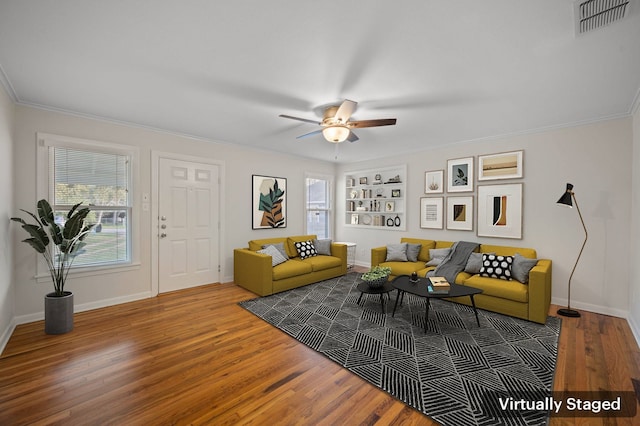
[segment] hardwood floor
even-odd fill
[[[159,296],[154,298],[76,314],[74,331],[65,335],[45,336],[42,321],[18,326],[0,358],[0,425],[33,425],[56,424],[72,425],[251,424],[365,424],[428,425],[434,422],[271,326],[237,305],[238,301],[256,297],[251,293],[231,283],[204,286]],[[625,320],[584,312],[582,318],[564,318],[559,345],[559,355],[554,390],[633,390],[631,378],[640,378],[640,351]],[[633,418],[551,419],[551,425],[640,425],[640,414]]]

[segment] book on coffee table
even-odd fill
[[[433,287],[433,285],[432,284],[428,284],[427,289],[430,294],[439,295],[445,295],[449,294],[450,288],[451,287]]]
[[[435,288],[444,287],[449,288],[450,286],[449,282],[447,281],[445,277],[429,277],[430,282],[433,287]]]

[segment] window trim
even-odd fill
[[[308,213],[314,211],[324,211],[328,212],[329,221],[328,230],[329,235],[326,237],[331,239],[335,233],[335,219],[334,196],[334,176],[325,174],[306,172],[304,178],[304,198],[303,203],[305,235],[309,233],[307,219]],[[324,209],[309,209],[307,204],[308,198],[308,189],[307,180],[310,179],[314,179],[323,180],[328,182],[328,208]]]
[[[36,175],[36,190],[37,200],[44,198],[51,199],[52,184],[51,186],[52,172],[50,165],[50,147],[57,147],[113,154],[127,155],[130,160],[130,195],[131,221],[127,224],[130,228],[130,237],[128,242],[131,254],[128,261],[110,264],[75,266],[69,272],[70,276],[88,276],[107,273],[124,271],[140,266],[140,197],[137,191],[140,187],[139,170],[139,148],[132,146],[113,143],[38,132],[36,136],[37,144]],[[45,262],[39,258],[35,275],[38,282],[47,282],[50,278]]]

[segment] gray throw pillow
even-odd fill
[[[407,260],[411,262],[416,262],[422,246],[422,244],[416,244],[408,243],[407,246]]]
[[[313,242],[314,245],[318,254],[321,255],[331,255],[331,246],[332,240],[330,239],[314,239]]]
[[[479,274],[482,266],[482,253],[471,253],[466,265],[464,271],[471,274]],[[489,254],[496,254],[494,253],[486,253]]]
[[[258,253],[270,255],[272,258],[272,267],[273,267],[285,262],[287,260],[274,245],[267,245],[266,247],[261,250],[256,251],[258,252]]]
[[[538,263],[538,259],[527,258],[523,256],[518,253],[516,253],[513,260],[512,271],[512,277],[516,280],[522,283],[527,284],[529,280],[529,273],[532,268]]]
[[[285,260],[289,258],[289,257],[284,246],[284,243],[277,243],[275,244],[270,244],[264,245],[263,244],[262,249],[264,249],[269,246],[272,246],[276,248],[285,259]]]
[[[440,249],[429,249],[429,253],[430,259],[426,264],[426,266],[437,266],[448,256],[451,251],[451,248],[444,248]]]
[[[399,244],[393,244],[387,245],[387,251],[386,260],[387,262],[392,261],[407,261],[407,243],[401,243]]]

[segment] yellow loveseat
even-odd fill
[[[312,241],[317,239],[316,235],[304,235],[298,236],[250,240],[247,248],[239,248],[234,250],[234,282],[258,295],[263,296],[272,294],[343,275],[347,274],[347,246],[343,244],[330,243],[330,255],[319,255],[301,259],[295,247],[295,242]],[[266,246],[275,244],[283,244],[289,259],[278,265],[272,267],[272,256],[257,252]]]
[[[551,299],[552,265],[551,259],[538,259],[537,263],[529,272],[528,283],[524,284],[515,280],[507,280],[486,277],[461,271],[456,277],[455,283],[482,289],[483,293],[475,296],[476,307],[539,323],[545,323],[547,318]],[[454,242],[407,238],[402,238],[400,243],[421,244],[420,251],[417,257],[417,261],[395,261],[387,262],[387,246],[371,249],[371,266],[381,265],[390,267],[392,271],[389,280],[401,275],[409,275],[413,272],[417,272],[419,276],[424,277],[428,271],[434,270],[437,266],[425,266],[430,260],[430,249],[450,248]],[[502,256],[513,256],[517,253],[526,258],[536,259],[537,255],[535,249],[507,246],[480,244],[477,252],[484,253],[492,253]],[[455,302],[471,305],[468,297],[450,298]]]

